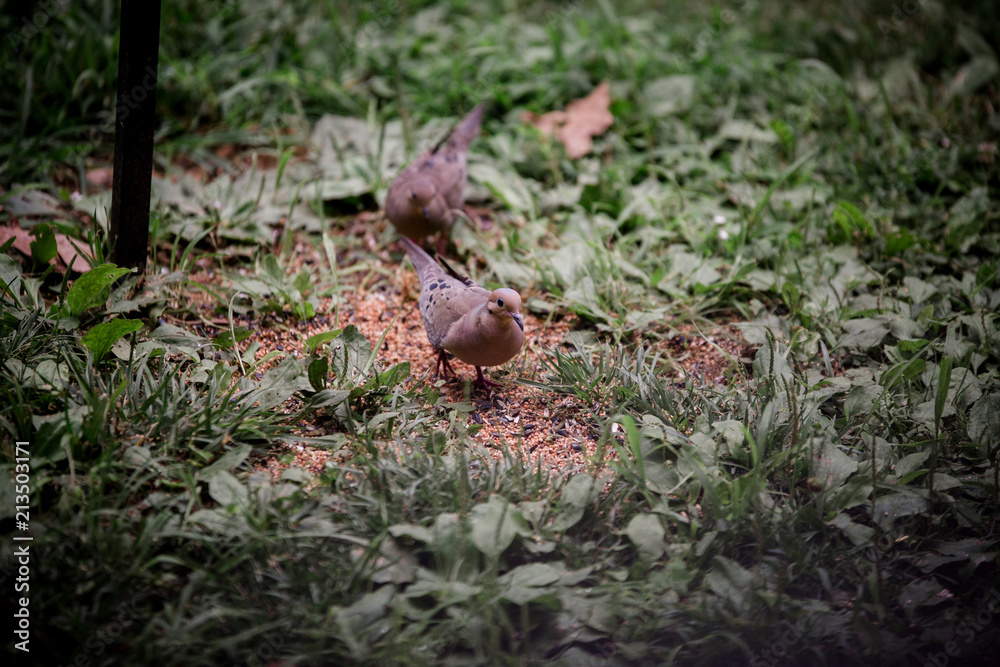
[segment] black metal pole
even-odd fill
[[[147,255],[157,78],[160,14],[161,0],[122,0],[121,7],[119,60],[117,92],[112,206],[110,220],[110,239],[113,249],[112,260],[119,266],[145,269]]]

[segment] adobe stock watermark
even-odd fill
[[[474,103],[493,97],[493,92],[508,78],[512,76],[515,70],[510,63],[503,61],[502,56],[498,55],[492,58],[480,61],[476,70],[476,77],[471,83],[473,90],[466,98]],[[582,0],[578,0],[559,7],[546,10],[540,24],[551,30],[554,30],[571,19],[574,14],[578,12],[582,4]],[[468,108],[457,106],[451,110],[458,115],[463,115],[468,112]]]
[[[909,21],[916,15],[923,11],[923,6],[919,0],[902,0],[893,5],[891,15],[889,20],[881,18],[877,21],[876,26],[882,36],[883,41],[887,41],[890,35],[895,32],[903,30]]]
[[[115,644],[119,641],[125,629],[138,622],[142,617],[137,606],[140,596],[135,596],[130,601],[119,603],[118,612],[112,619],[96,630],[87,639],[69,664],[78,667],[86,667],[94,663],[94,659],[99,658],[107,652],[112,650]]]
[[[986,629],[994,627],[994,615],[1000,611],[1000,590],[995,589],[991,591],[989,599],[980,606],[978,610],[964,619],[956,629],[952,639],[944,644],[941,651],[929,652],[924,656],[923,667],[947,667],[951,662],[952,658],[961,658],[966,659],[978,657],[970,654],[964,655],[969,649],[972,643],[980,633]]]
[[[273,631],[265,632],[260,635],[261,641],[255,649],[246,651],[244,655],[244,663],[249,667],[261,667],[272,664],[281,657],[281,649],[287,638],[291,636],[293,627],[291,622],[286,622]]]
[[[372,16],[362,25],[357,29],[353,41],[345,42],[342,49],[346,54],[363,50],[367,50],[373,46],[377,37],[392,23],[401,11],[400,4],[397,0],[393,0],[386,6],[374,12]],[[370,12],[372,8],[370,4],[363,4],[360,9]]]
[[[720,21],[711,23],[700,31],[693,41],[693,57],[700,58],[704,56],[713,38],[717,37],[723,32],[723,26],[728,26],[735,22],[739,16],[745,11],[750,0],[739,0],[733,9],[726,8],[721,10],[719,14]]]
[[[15,54],[20,54],[31,40],[35,37],[58,15],[63,13],[70,5],[70,0],[44,0],[36,5],[30,17],[24,15],[21,19],[21,25],[6,34],[6,41],[10,50]]]
[[[30,606],[31,558],[30,542],[34,539],[30,533],[30,502],[32,490],[31,463],[31,446],[29,441],[16,441],[15,446],[14,494],[15,526],[20,533],[13,536],[16,573],[14,591],[19,594],[15,601],[17,610],[13,613],[14,625],[15,648],[20,651],[30,654],[31,620]]]
[[[74,147],[66,157],[66,161],[70,162],[75,158],[81,158],[98,150],[105,141],[113,138],[117,123],[126,119],[132,110],[136,109],[139,103],[143,101],[151,94],[155,94],[157,86],[157,72],[147,65],[144,76],[139,85],[135,86],[118,99],[114,114],[110,114],[101,122],[96,131],[91,133],[81,144]]]
[[[922,667],[947,667],[954,664],[960,664],[961,660],[952,661],[953,658],[969,659],[979,657],[968,652],[973,642],[983,631],[994,627],[995,616],[1000,610],[1000,591],[992,590],[988,600],[961,622],[955,630],[953,638],[941,646],[939,651],[929,651],[924,656]],[[807,631],[806,620],[801,617],[794,626],[785,631],[780,638],[768,648],[755,654],[750,663],[751,667],[776,667],[787,662],[790,650],[800,643]]]
[[[114,112],[107,115],[91,133],[83,139],[82,144],[75,147],[67,157],[71,159],[84,156],[99,149],[104,142],[113,138],[117,122],[122,120],[157,88],[157,73],[147,66],[142,82],[117,100]],[[44,0],[37,4],[31,17],[22,17],[22,25],[8,33],[5,40],[10,50],[16,54],[22,53],[30,41],[49,25],[55,17],[65,12],[70,6],[71,0]],[[215,0],[210,4],[215,6],[218,14],[223,16],[241,7],[239,0]]]
[[[800,642],[808,629],[806,617],[802,617],[797,620],[794,625],[785,631],[778,640],[773,643],[770,647],[754,655],[750,663],[751,667],[773,667],[784,664],[789,654],[789,650]]]

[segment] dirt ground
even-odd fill
[[[273,351],[280,353],[274,364],[286,355],[307,357],[305,341],[312,335],[354,324],[373,345],[385,333],[378,360],[383,369],[407,360],[412,369],[403,386],[440,383],[441,394],[450,402],[470,402],[475,408],[467,418],[481,427],[473,438],[500,459],[505,445],[536,464],[539,458],[548,469],[583,470],[594,460],[601,434],[600,422],[609,416],[597,406],[585,405],[575,397],[552,393],[518,382],[519,378],[544,378],[543,353],[563,346],[568,332],[588,326],[572,314],[541,319],[530,313],[524,313],[526,340],[521,354],[503,366],[484,370],[501,385],[488,392],[473,386],[474,368],[456,360],[453,365],[459,378],[442,383],[433,375],[435,354],[426,337],[418,309],[419,283],[410,263],[392,262],[399,254],[381,250],[382,266],[377,280],[354,279],[359,284],[342,292],[338,310],[332,297],[321,298],[316,317],[307,322],[273,313],[246,323],[253,335],[239,346],[243,349],[259,341],[258,360]],[[734,370],[732,360],[746,359],[750,352],[735,328],[723,324],[710,331],[700,332],[688,324],[672,327],[670,336],[653,344],[662,359],[669,361],[679,383],[726,384]],[[305,444],[280,444],[265,458],[255,460],[255,465],[277,477],[290,465],[316,473],[346,457],[345,451],[334,453]],[[321,261],[308,243],[297,241],[291,271]],[[200,292],[193,292],[189,306],[221,324],[226,318],[207,314],[217,305]],[[310,418],[299,425],[304,438],[328,434],[330,427]],[[224,278],[215,270],[207,269],[194,274],[191,279],[204,284],[223,284]],[[291,414],[302,405],[294,398],[285,410]],[[605,444],[604,455],[609,461],[616,453]]]

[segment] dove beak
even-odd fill
[[[425,220],[429,220],[429,215],[427,207],[423,207],[422,210]]]
[[[522,331],[522,333],[524,328],[523,324],[522,319],[520,315],[515,313],[511,313],[511,317]]]

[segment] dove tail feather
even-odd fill
[[[401,238],[401,242],[411,259],[418,274],[422,281],[424,277],[425,269],[436,265],[434,259],[429,255],[418,245],[405,236]]]
[[[447,273],[467,286],[471,286],[476,284],[469,276],[459,273],[450,263],[445,260],[443,256],[438,256],[437,261],[443,266]]]
[[[468,113],[456,127],[447,143],[449,150],[456,150],[465,151],[479,132],[484,111],[485,108],[483,104],[478,104],[472,111]]]

